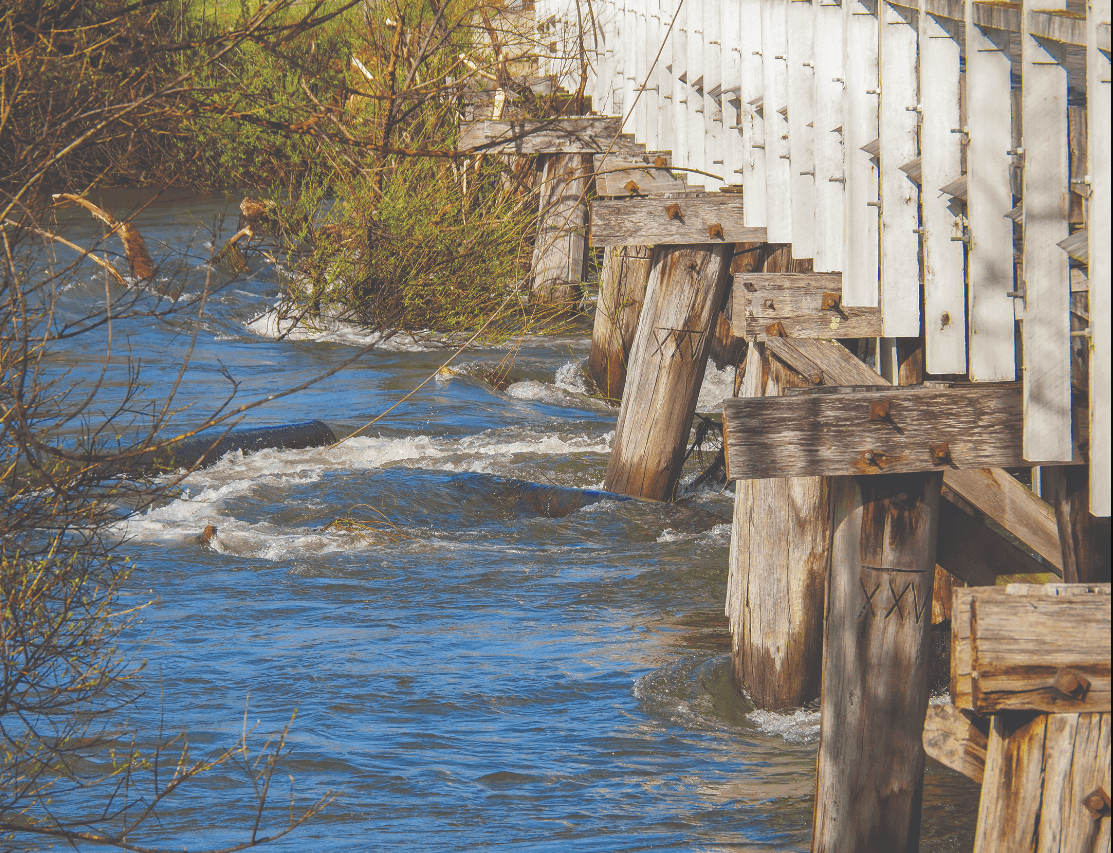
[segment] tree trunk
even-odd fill
[[[630,353],[626,386],[618,417],[612,453],[606,476],[606,490],[650,499],[665,500],[672,498],[679,480],[699,391],[704,377],[715,317],[729,282],[729,268],[732,245],[665,245],[654,249],[644,308]]]

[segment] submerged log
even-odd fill
[[[650,271],[651,247],[637,246],[608,247],[605,252],[588,367],[588,375],[602,394],[609,399],[617,401],[621,399],[625,385],[629,353],[632,346],[643,304]]]
[[[654,249],[644,308],[630,353],[629,368],[605,482],[606,490],[658,500],[671,499],[679,480],[698,395],[704,377],[713,329],[729,280],[729,266],[733,245],[658,246]]]

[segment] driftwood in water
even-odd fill
[[[645,302],[630,355],[629,368],[605,482],[609,491],[660,500],[672,498],[679,480],[699,390],[704,378],[712,331],[728,285],[732,246],[689,245],[655,247]]]
[[[928,650],[941,472],[833,478],[831,485],[834,529],[827,595],[827,618],[824,646],[821,732],[812,853],[868,853],[917,850],[925,755],[922,736],[928,701]]]
[[[588,374],[603,396],[616,401],[621,399],[625,385],[628,358],[641,313],[650,272],[651,247],[627,246],[623,247],[608,247],[605,252],[588,367]]]
[[[586,236],[588,217],[587,195],[592,173],[592,157],[584,154],[552,154],[538,158],[541,177],[539,214],[540,220],[532,261],[532,301],[541,304],[574,305],[580,298],[587,248]]]
[[[123,245],[132,276],[139,280],[147,280],[155,275],[156,269],[147,249],[144,239],[138,230],[129,222],[120,222],[109,212],[80,196],[68,193],[54,194],[54,199],[61,199],[82,206],[95,217],[105,223],[120,239]]]

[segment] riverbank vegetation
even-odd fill
[[[276,771],[286,750],[284,733],[249,751],[250,730],[234,745],[195,756],[181,737],[128,730],[123,714],[147,683],[119,646],[146,599],[129,597],[129,568],[119,559],[120,521],[174,487],[137,479],[137,460],[173,440],[176,384],[151,401],[138,369],[113,338],[133,318],[182,322],[196,334],[209,290],[182,300],[164,281],[173,271],[132,265],[130,277],[113,267],[105,242],[76,247],[57,232],[55,207],[107,186],[255,187],[273,201],[271,248],[289,271],[288,312],[297,317],[341,310],[369,325],[494,330],[511,314],[530,246],[530,172],[490,158],[458,156],[452,149],[463,103],[461,88],[494,60],[475,61],[484,16],[476,3],[439,5],[435,0],[370,7],[356,1],[299,4],[286,0],[217,8],[170,0],[15,0],[0,11],[3,62],[0,68],[0,290],[0,666],[0,834],[11,841],[36,837],[141,850],[157,847],[168,831],[159,821],[180,787],[215,770],[223,798],[237,770],[257,818],[235,850],[287,833],[317,812],[325,801],[274,804]],[[103,367],[91,380],[77,381],[50,356],[57,341],[84,335]],[[74,280],[86,281],[90,257],[104,270],[104,303],[75,310],[62,295]],[[100,210],[108,239],[136,247],[134,227]],[[187,435],[237,415],[229,397],[205,418],[193,413]]]

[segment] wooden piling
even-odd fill
[[[629,353],[632,346],[643,304],[650,273],[651,247],[641,246],[606,247],[600,279],[599,298],[595,316],[591,350],[588,365],[588,374],[602,395],[614,401],[621,400],[625,385]]]
[[[822,654],[824,584],[829,561],[830,521],[827,477],[796,477],[737,481],[731,542],[727,608],[732,632],[732,676],[737,687],[745,689],[758,709],[774,710],[801,705],[819,696]],[[787,388],[812,386],[811,379],[794,371],[772,355],[763,342],[749,346],[742,389],[743,397],[780,396]]]
[[[588,218],[587,192],[593,171],[593,157],[589,154],[544,154],[539,159],[538,169],[541,173],[539,214],[540,220],[531,267],[533,271],[532,300],[540,304],[574,305],[579,300],[587,249],[586,233]]]
[[[728,288],[732,243],[713,245],[661,245],[654,248],[645,302],[630,353],[628,372],[604,489],[637,497],[666,500],[672,497],[679,479],[699,391],[704,377],[713,327]]]
[[[917,850],[925,756],[921,739],[928,701],[928,644],[935,563],[935,548],[942,473],[832,478],[832,561],[827,590],[827,619],[824,642],[821,736],[814,818],[813,853],[902,853]]]

